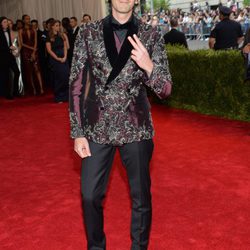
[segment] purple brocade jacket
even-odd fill
[[[71,129],[71,138],[85,137],[89,140],[99,144],[110,144],[119,146],[123,144],[153,138],[154,132],[149,103],[145,86],[150,88],[162,99],[170,95],[172,84],[171,77],[169,70],[167,56],[165,51],[163,38],[159,27],[153,27],[143,23],[134,15],[131,24],[128,30],[127,35],[119,51],[117,49],[117,44],[111,24],[111,15],[105,18],[90,24],[81,25],[77,38],[76,38],[70,78],[70,96],[69,105]],[[137,35],[148,51],[154,64],[153,72],[150,77],[130,58],[132,47],[127,37],[137,33]]]

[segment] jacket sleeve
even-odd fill
[[[151,60],[152,60],[154,65],[153,70],[150,76],[147,80],[145,84],[153,90],[160,99],[163,99],[169,96],[171,92],[172,88],[172,79],[169,70],[169,68],[167,56],[164,44],[164,40],[159,27],[157,27],[157,28],[153,33],[154,39],[153,51],[151,56]]]
[[[84,33],[86,28],[83,24],[79,30],[78,34],[76,38],[73,56],[72,63],[71,72],[69,82],[69,110],[70,120],[71,134],[71,138],[75,138],[84,137],[84,133],[81,122],[81,107],[85,89],[84,75],[86,74],[86,68],[88,60],[87,51],[87,47]]]

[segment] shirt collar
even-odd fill
[[[133,21],[133,15],[131,15],[131,16],[127,22],[123,24],[119,23],[112,15],[111,23],[114,30],[121,30],[128,29],[132,23]]]

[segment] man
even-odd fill
[[[131,250],[146,250],[148,245],[151,221],[151,198],[149,164],[153,150],[153,143],[152,138],[154,133],[152,123],[149,103],[147,97],[145,85],[149,86],[161,98],[167,97],[171,91],[171,77],[169,72],[167,59],[164,49],[163,39],[159,27],[154,28],[141,22],[138,18],[133,15],[135,0],[111,0],[112,14],[99,21],[81,26],[75,44],[70,80],[70,108],[71,136],[74,140],[74,149],[83,160],[82,164],[81,187],[83,201],[84,217],[87,232],[88,250],[106,250],[105,234],[103,230],[103,211],[102,202],[105,196],[108,179],[116,148],[119,149],[122,161],[126,169],[129,181],[132,204],[131,234],[132,240]]]
[[[229,17],[231,13],[231,9],[227,7],[223,6],[222,5],[219,9],[220,13],[219,17],[221,21],[215,27],[211,32],[209,40],[209,47],[212,49],[218,50],[237,49],[238,49],[239,44],[244,40],[243,33],[241,27],[241,25],[235,21],[229,19]]]
[[[76,17],[71,17],[70,19],[70,23],[72,30],[73,35],[77,36],[75,35],[77,35],[79,30],[78,21]]]
[[[92,22],[91,21],[91,16],[88,14],[84,14],[82,20],[83,25],[84,24]]]
[[[42,26],[43,24],[43,33],[47,28],[46,21],[43,21]]]
[[[15,95],[16,96],[19,96],[18,89],[18,84],[19,80],[20,72],[17,65],[16,60],[11,51],[16,49],[12,44],[11,38],[10,31],[8,27],[8,19],[5,17],[0,17],[0,73],[2,80],[5,85],[5,89],[3,90],[6,98],[9,99],[13,99]],[[9,78],[9,69],[10,71],[11,69],[14,74],[14,79],[12,83]]]
[[[75,40],[79,30],[78,21],[76,17],[71,17],[70,20],[70,25],[72,29],[72,33],[71,38],[69,42],[70,47],[68,51],[68,59],[70,67],[71,67],[73,54]]]
[[[171,30],[169,32],[164,35],[165,44],[176,45],[180,45],[185,47],[188,48],[188,47],[185,35],[184,33],[177,30],[178,26],[178,20],[177,18],[173,18],[170,20]]]

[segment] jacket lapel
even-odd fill
[[[11,46],[10,30],[9,32],[9,30],[7,31],[9,38],[9,44],[6,38],[5,34],[3,30],[0,30],[2,38],[1,40],[4,41],[4,45],[5,43],[4,47],[7,48]]]
[[[103,28],[104,38],[104,42],[106,50],[107,55],[109,59],[109,61],[112,67],[114,68],[116,62],[117,56],[118,58],[118,53],[116,49],[116,46],[113,32],[111,24],[111,16],[107,16],[104,20]]]
[[[11,39],[11,35],[10,30],[8,30],[9,40],[9,45],[7,46],[11,46],[12,44]]]
[[[139,23],[138,19],[134,17],[131,24],[131,28],[130,29],[129,28],[127,33],[119,54],[118,53],[116,47],[116,45],[113,30],[111,24],[111,15],[104,19],[104,26],[103,30],[104,34],[104,41],[106,50],[110,63],[112,67],[112,71],[111,71],[107,81],[106,84],[108,84],[117,77],[126,64],[131,55],[132,47],[132,46],[128,40],[127,37],[138,33],[138,29]]]

